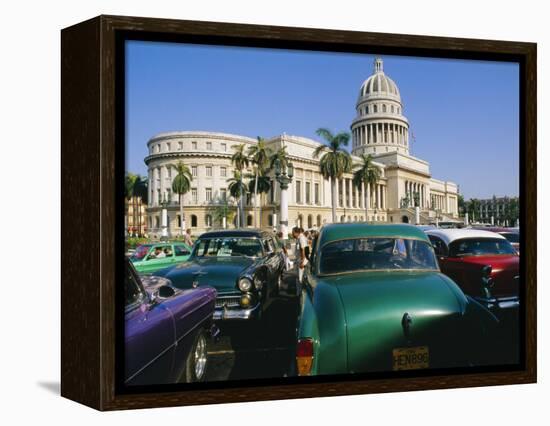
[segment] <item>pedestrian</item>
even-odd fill
[[[306,238],[301,227],[294,227],[292,231],[292,235],[296,240],[296,245],[295,254],[298,271],[298,289],[297,287],[298,295],[301,290],[301,286],[303,279],[304,269],[308,262],[306,255],[306,248],[308,247],[308,243]]]
[[[276,235],[278,243],[282,251],[285,265],[285,271],[286,271],[290,270],[291,264],[286,246],[283,240],[283,233],[279,231]]]
[[[184,236],[184,243],[190,247],[194,246],[193,245],[193,242],[191,236],[191,230],[192,229],[188,228],[185,233]]]

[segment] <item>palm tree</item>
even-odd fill
[[[336,213],[336,180],[342,178],[343,174],[351,171],[352,165],[351,155],[343,148],[349,144],[350,137],[349,133],[343,132],[333,135],[331,131],[325,128],[318,128],[316,134],[325,140],[325,144],[317,147],[313,154],[314,159],[321,156],[320,163],[320,171],[322,176],[326,179],[331,179],[332,218],[333,223],[337,222]]]
[[[192,175],[189,168],[183,162],[179,161],[176,166],[176,171],[177,173],[173,180],[172,185],[172,191],[178,194],[179,198],[180,216],[180,231],[182,238],[185,231],[185,224],[183,206],[183,195],[190,191],[192,179]]]
[[[247,193],[247,186],[243,180],[242,174],[239,170],[235,170],[233,178],[227,179],[229,192],[232,197],[238,200],[242,200],[244,195]],[[239,212],[238,216],[239,220],[238,227],[244,227],[244,211],[242,202],[238,206]]]
[[[242,181],[243,176],[243,172],[249,165],[250,160],[249,159],[245,152],[246,144],[241,144],[239,145],[235,145],[232,147],[235,151],[231,158],[231,162],[235,168],[238,174],[234,174],[235,178],[238,175],[241,180],[240,187],[244,185]],[[238,200],[240,207],[239,206],[240,214],[240,226],[244,225],[244,198],[245,191],[238,191],[240,195],[239,196]]]
[[[213,220],[223,225],[223,220],[225,217],[226,224],[231,222],[235,215],[235,211],[234,207],[229,204],[226,199],[220,199],[213,209],[212,211],[213,215]]]
[[[142,234],[141,224],[142,220],[141,209],[138,209],[138,199],[141,198],[142,202],[147,203],[147,178],[140,175],[139,174],[127,173],[125,177],[125,188],[126,208],[128,214],[130,202],[133,206],[132,219],[132,224],[135,228],[137,222],[138,234]]]
[[[264,174],[269,165],[270,151],[266,144],[265,140],[258,136],[257,139],[257,144],[249,147],[248,152],[249,157],[251,162],[255,165],[254,187],[253,191],[249,191],[254,193],[254,226],[257,227],[258,191],[258,181],[259,175]]]
[[[268,193],[271,189],[271,181],[270,177],[266,174],[266,170],[260,176],[255,173],[251,175],[246,176],[251,178],[248,185],[248,192],[254,192],[258,195],[255,196],[261,197],[261,194]],[[258,226],[261,227],[261,213]]]
[[[353,185],[360,191],[364,184],[365,190],[365,206],[366,220],[368,221],[369,192],[368,188],[377,184],[381,175],[381,169],[377,166],[373,164],[373,157],[369,154],[361,154],[361,162],[358,169],[353,173]]]
[[[277,162],[278,162],[281,169],[281,170],[285,170],[288,166],[290,162],[287,151],[286,152],[287,146],[283,146],[280,148],[270,156],[269,163],[269,167],[270,169],[274,169]]]

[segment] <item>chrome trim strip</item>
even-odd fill
[[[213,320],[247,320],[260,308],[260,303],[257,303],[253,308],[247,309],[217,309],[214,311]]]

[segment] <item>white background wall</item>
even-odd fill
[[[548,358],[549,292],[543,266],[539,275],[539,385],[532,385],[406,393],[150,410],[101,414],[59,397],[60,293],[60,29],[102,13],[189,19],[464,37],[532,41],[539,42],[539,163],[549,159],[548,130],[548,80],[550,39],[546,14],[540,1],[454,2],[397,0],[374,4],[342,0],[325,4],[292,0],[248,1],[132,1],[44,2],[20,0],[2,3],[0,87],[2,166],[0,170],[2,194],[2,283],[0,315],[1,338],[0,363],[1,422],[5,424],[52,423],[88,425],[100,422],[104,425],[137,424],[246,424],[381,424],[462,425],[466,423],[508,425],[517,425],[529,419],[529,424],[548,424],[549,363]],[[549,237],[548,220],[540,214],[539,242]],[[539,167],[539,182],[550,181],[550,168]],[[549,199],[541,192],[539,212],[550,211]],[[549,245],[539,244],[539,259],[549,258]]]

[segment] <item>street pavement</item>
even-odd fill
[[[218,381],[282,377],[288,374],[289,368],[294,357],[296,322],[298,311],[297,299],[294,295],[284,294],[275,300],[263,319],[259,322],[251,321],[242,321],[219,325],[221,331],[219,340],[211,344],[208,351],[209,359],[206,381]],[[284,286],[292,289],[296,279],[296,273],[286,273],[284,277]]]

